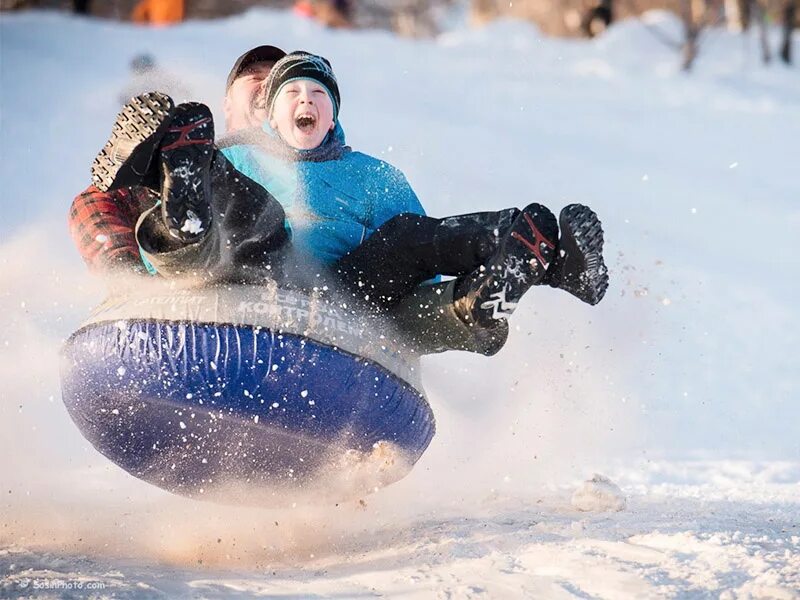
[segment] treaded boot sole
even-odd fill
[[[548,268],[554,258],[558,229],[556,219],[550,210],[540,204],[531,204],[521,211],[506,234],[497,251],[487,265],[473,272],[463,284],[458,286],[456,294],[460,314],[468,316],[464,320],[488,327],[498,320],[507,318],[515,309],[519,300],[532,286],[543,283]]]
[[[608,272],[602,254],[604,241],[602,225],[596,214],[588,207],[578,204],[566,206],[561,212],[559,218],[561,233],[558,254],[554,265],[555,271],[550,282],[551,286],[562,289],[591,305],[595,305],[601,301],[605,294],[608,286]]]
[[[208,107],[199,103],[186,103],[176,107],[168,128],[162,139],[160,149],[162,180],[161,194],[163,219],[172,236],[186,242],[192,242],[202,237],[210,225],[211,211],[210,167],[213,156],[214,125],[212,115]]]
[[[97,188],[104,192],[115,189],[143,185],[157,187],[157,170],[151,168],[154,154],[162,135],[169,123],[169,118],[174,105],[170,97],[158,92],[149,92],[133,98],[126,104],[118,115],[110,137],[95,159],[92,168],[92,181]]]

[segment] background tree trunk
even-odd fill
[[[698,7],[698,0],[682,0],[681,7],[681,16],[684,27],[684,41],[682,49],[682,69],[685,71],[690,71],[697,56],[698,49],[699,27],[699,19],[696,15],[696,11]]]
[[[798,14],[798,4],[800,4],[800,0],[787,0],[784,7],[783,14],[783,39],[780,52],[781,59],[787,64],[791,64],[792,60],[792,34],[795,27]]]

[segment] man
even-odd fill
[[[141,257],[134,233],[134,227],[141,214],[154,206],[158,199],[156,194],[144,187],[128,188],[103,193],[95,185],[91,185],[74,199],[69,216],[69,225],[73,239],[82,257],[92,272],[147,273],[148,265]],[[273,46],[265,45],[251,49],[240,56],[234,64],[227,79],[223,108],[225,116],[226,127],[229,133],[260,125],[265,117],[264,107],[258,105],[259,91],[273,64],[285,55],[285,51]]]

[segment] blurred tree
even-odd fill
[[[800,16],[800,0],[786,0],[783,12],[783,40],[781,46],[780,55],[783,61],[787,64],[791,64],[792,60],[792,35],[793,31],[798,25],[797,21]]]
[[[686,71],[691,70],[698,54],[701,35],[706,28],[717,24],[722,20],[723,10],[723,0],[682,0],[680,14],[684,28],[684,38],[682,48],[682,68]]]

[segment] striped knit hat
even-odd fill
[[[333,112],[334,122],[338,117],[340,102],[340,95],[338,85],[330,63],[327,59],[304,51],[294,51],[275,63],[270,72],[265,84],[266,104],[268,108],[268,114],[272,113],[274,102],[281,88],[289,82],[301,79],[310,79],[322,85],[328,93],[333,105]]]

